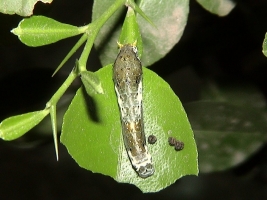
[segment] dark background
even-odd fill
[[[247,161],[236,167],[226,171],[207,174],[200,173],[199,177],[189,176],[182,178],[169,187],[157,193],[149,194],[142,194],[140,190],[132,185],[118,183],[111,178],[99,174],[95,174],[79,167],[67,152],[66,148],[60,144],[59,148],[60,160],[56,163],[51,128],[47,125],[47,129],[40,134],[36,128],[24,137],[12,142],[0,141],[0,199],[138,199],[267,199],[267,150],[265,146]],[[189,19],[182,39],[166,57],[150,68],[168,81],[183,103],[198,100],[202,80],[208,77],[213,79],[220,78],[230,82],[233,80],[254,84],[266,97],[267,93],[266,81],[267,75],[267,59],[262,53],[262,44],[267,28],[267,0],[239,0],[236,7],[227,17],[218,17],[207,12],[193,0],[191,0]],[[51,45],[35,48],[31,48],[24,45],[9,31],[17,26],[22,17],[0,14],[1,27],[0,32],[0,121],[12,115],[43,109],[45,104],[64,80],[72,68],[79,53],[75,54],[63,69],[54,78],[50,77],[55,68],[79,37],[70,38]],[[34,14],[44,15],[65,23],[81,26],[90,22],[92,1],[82,0],[55,0],[51,5],[37,4]],[[97,54],[94,50],[89,60],[90,65],[88,69],[94,71],[101,67]],[[79,86],[79,80],[67,91],[71,95]]]

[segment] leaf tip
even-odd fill
[[[13,28],[10,32],[14,34],[14,35],[18,35],[17,32],[18,28]]]

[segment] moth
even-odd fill
[[[142,65],[140,60],[137,55],[137,50],[136,43],[132,44],[127,44],[123,45],[119,44],[120,50],[118,55],[113,66],[113,79],[118,102],[120,112],[122,131],[124,144],[129,158],[131,162],[132,166],[136,171],[141,178],[146,178],[154,174],[154,168],[152,162],[152,158],[148,151],[144,130],[143,120],[142,101],[142,87],[143,89],[142,80]]]

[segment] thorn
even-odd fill
[[[59,160],[58,151],[58,145],[57,136],[58,135],[54,134],[54,144],[56,156],[57,162]]]
[[[58,147],[57,132],[57,127],[56,112],[56,106],[54,105],[53,104],[50,108],[50,114],[52,126],[52,130],[53,134],[54,144],[56,156],[57,161],[59,160],[58,151]]]

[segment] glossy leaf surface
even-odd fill
[[[44,118],[49,112],[49,110],[41,110],[43,111],[38,111],[27,113],[20,115],[10,117],[1,122],[0,127],[0,138],[7,140],[7,141],[16,139],[20,137],[41,122]]]
[[[19,24],[17,28],[14,28],[11,32],[16,35],[18,36],[22,43],[23,43],[29,46],[35,47],[49,44],[57,42],[57,41],[83,33],[86,29],[86,27],[81,27],[81,28],[67,24],[62,23],[50,18],[42,16],[35,16],[25,19],[23,19]]]

